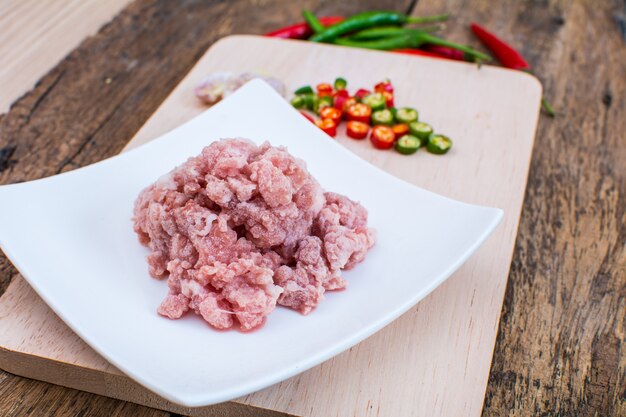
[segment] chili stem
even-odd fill
[[[435,22],[441,22],[445,21],[449,18],[449,14],[443,14],[439,15],[430,16],[422,17],[415,17],[411,16],[407,17],[406,22],[408,24],[430,23]]]
[[[556,116],[556,112],[554,110],[552,106],[545,97],[542,97],[541,102],[541,106],[542,108],[549,117],[553,118]]]
[[[491,57],[485,54],[470,47],[460,44],[448,41],[444,39],[431,35],[427,33],[421,33],[420,37],[422,41],[420,45],[423,44],[429,44],[449,47],[455,49],[462,51],[476,59],[487,62],[491,61]]]

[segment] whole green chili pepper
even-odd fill
[[[418,31],[403,35],[385,38],[379,40],[365,41],[358,41],[342,38],[335,39],[334,43],[338,45],[364,48],[369,49],[386,50],[409,48],[417,48],[424,44],[429,44],[445,46],[462,51],[476,59],[482,61],[490,61],[491,57],[467,46],[448,41],[427,33]]]
[[[418,17],[408,16],[402,13],[383,11],[374,11],[370,12],[365,12],[357,14],[349,18],[344,21],[326,28],[322,31],[312,36],[309,40],[315,42],[331,42],[342,35],[360,30],[377,26],[392,25],[401,25],[411,23],[423,23],[444,21],[448,18],[448,14],[426,17]]]
[[[412,29],[395,26],[383,26],[381,27],[376,27],[363,30],[349,36],[349,40],[356,40],[360,41],[365,40],[371,40],[395,36],[404,35],[416,30]],[[440,26],[433,26],[423,27],[419,29],[419,31],[426,32],[434,32],[440,29]]]
[[[315,34],[322,32],[325,28],[325,27],[317,18],[313,13],[307,10],[304,10],[302,14],[304,19],[306,22],[308,24]]]

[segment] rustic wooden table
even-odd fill
[[[545,92],[560,112],[556,119],[541,118],[524,206],[483,411],[484,416],[626,416],[626,3],[619,1],[490,2],[485,0],[407,1],[353,1],[336,4],[320,1],[242,1],[180,2],[136,0],[97,32],[97,28],[126,5],[126,0],[110,2],[65,2],[50,0],[35,3],[7,1],[0,4],[0,111],[8,111],[0,117],[0,184],[30,180],[83,166],[118,153],[211,43],[230,33],[259,33],[298,20],[304,6],[322,14],[347,14],[371,8],[395,9],[415,14],[453,13],[454,18],[445,30],[445,37],[477,46],[466,28],[469,21],[480,21],[521,47],[544,83]],[[170,413],[9,375],[0,371],[0,415],[111,416],[166,416]],[[18,272],[0,255],[0,295]],[[47,73],[30,92],[31,85],[85,36],[96,32]]]

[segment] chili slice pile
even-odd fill
[[[346,135],[352,139],[361,140],[369,136],[370,142],[375,148],[383,150],[394,148],[400,154],[409,155],[415,153],[422,147],[434,154],[444,154],[451,148],[452,142],[447,136],[433,133],[433,129],[429,124],[419,121],[419,114],[416,109],[409,107],[394,108],[394,88],[390,80],[386,79],[374,85],[373,89],[358,88],[352,96],[347,88],[349,83],[343,77],[337,77],[333,83],[320,83],[315,86],[305,85],[295,90],[291,103],[305,116],[331,137],[335,137],[342,120],[346,120]]]

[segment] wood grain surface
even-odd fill
[[[6,112],[13,101],[32,88],[35,84],[49,69],[60,61],[86,37],[95,34],[101,26],[118,13],[131,0],[109,0],[105,1],[93,0],[6,0],[0,2],[0,113]]]
[[[472,20],[483,22],[522,49],[544,82],[545,95],[555,103],[560,116],[553,120],[544,118],[537,135],[525,201],[483,412],[483,416],[626,416],[626,133],[626,39],[620,25],[626,10],[626,3],[618,1],[563,1],[508,3],[447,1],[443,4],[420,1],[421,10],[429,12],[465,7],[459,15],[459,25],[450,25],[450,36],[459,40],[467,39],[466,24]]]
[[[558,119],[541,121],[526,197],[483,414],[489,416],[626,415],[625,337],[626,295],[625,212],[626,48],[620,27],[626,14],[626,5],[619,1],[547,1],[535,2],[443,1],[420,0],[415,10],[419,15],[447,10],[456,16],[444,32],[449,38],[472,44],[465,23],[476,19],[521,47],[544,82],[544,87],[560,113]],[[176,4],[140,1],[129,6],[113,23],[83,44],[49,73],[34,90],[21,99],[0,121],[0,182],[6,183],[33,179],[87,164],[118,152],[210,43],[229,33],[259,33],[297,19],[300,8],[307,6],[322,12],[337,12],[331,3],[221,2]],[[0,414],[12,416],[33,415],[80,415],[161,415],[165,413],[0,373]],[[342,13],[376,7],[412,8],[412,3],[342,2]],[[4,289],[16,273],[4,257],[0,263],[0,280]],[[264,7],[252,12],[252,4]],[[122,88],[106,88],[116,82]]]

